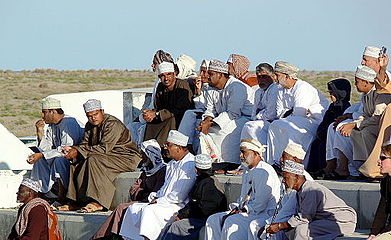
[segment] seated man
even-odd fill
[[[228,73],[232,76],[248,85],[253,88],[256,89],[258,84],[257,78],[254,74],[249,72],[250,62],[247,57],[236,54],[231,54],[228,59],[227,61],[228,67]]]
[[[266,63],[260,63],[256,68],[256,73],[258,80],[259,89],[256,90],[255,95],[255,100],[251,118],[252,121],[248,122],[245,124],[241,133],[241,139],[256,139],[263,144],[267,146],[267,135],[269,127],[271,122],[277,118],[276,113],[276,102],[279,88],[277,84],[273,83],[275,78],[274,70],[272,66]]]
[[[213,170],[224,170],[224,171],[236,169],[240,163],[240,152],[238,147],[240,143],[240,136],[243,126],[250,118],[253,105],[254,92],[250,87],[232,76],[228,76],[228,65],[218,60],[212,60],[209,65],[208,74],[208,80],[210,85],[220,90],[220,96],[218,101],[212,108],[208,108],[205,112],[203,119],[198,128],[203,134],[208,135],[212,140],[214,145],[218,148],[219,156],[213,166]],[[206,152],[200,147],[200,153],[211,154]]]
[[[61,147],[76,145],[80,143],[84,132],[75,118],[64,115],[64,111],[62,110],[60,101],[52,98],[45,98],[42,102],[42,119],[41,119],[35,123],[36,128],[39,153],[35,153],[29,156],[27,163],[34,164],[31,174],[31,179],[38,181],[42,187],[39,192],[46,193],[51,190],[54,183],[58,184],[58,189],[56,193],[58,197],[58,202],[64,203],[69,181],[69,174],[70,162],[66,159],[61,151]],[[44,129],[45,123],[49,125],[45,133]]]
[[[209,155],[201,154],[195,156],[195,169],[197,173],[197,178],[194,187],[190,193],[190,199],[184,208],[180,209],[173,222],[165,232],[163,236],[159,239],[166,240],[199,240],[199,232],[204,225],[208,217],[213,214],[227,209],[227,200],[223,192],[224,187],[213,175],[212,168],[212,160]]]
[[[358,91],[363,93],[362,99],[363,113],[357,120],[343,125],[338,129],[344,137],[350,136],[353,148],[353,161],[358,161],[362,162],[366,161],[374,146],[379,132],[379,124],[381,116],[391,99],[391,95],[387,94],[377,94],[374,84],[376,76],[376,72],[367,66],[358,66],[355,75],[355,84]],[[350,172],[346,171],[349,159],[345,158],[338,158],[338,167],[336,171],[339,175],[348,176]]]
[[[269,127],[267,149],[267,162],[270,164],[279,164],[278,161],[283,151],[290,141],[300,144],[306,152],[316,134],[317,127],[322,120],[328,104],[327,100],[318,90],[308,83],[302,80],[297,77],[299,70],[296,66],[286,62],[278,61],[275,65],[275,72],[279,83],[282,87],[278,93],[276,106],[277,116],[278,120],[273,121]]]
[[[76,203],[59,207],[59,210],[74,210],[83,205],[82,212],[92,212],[110,208],[111,203],[114,196],[115,188],[114,181],[118,175],[122,172],[134,171],[141,159],[141,157],[135,145],[131,140],[129,131],[121,121],[113,116],[105,114],[100,101],[95,99],[90,99],[83,105],[88,121],[85,127],[85,132],[84,137],[80,145],[64,147],[62,149],[66,155],[65,157],[73,162],[70,171],[70,181],[68,189],[67,197]]]
[[[156,192],[163,186],[166,170],[166,165],[163,161],[160,147],[156,140],[152,139],[141,143],[142,156],[141,169],[140,168],[141,173],[139,177],[130,188],[129,193],[130,202],[123,203],[118,206],[114,210],[91,239],[92,240],[107,237],[107,238],[111,237],[118,236],[126,209],[131,205],[137,202],[148,202],[148,197],[151,192]]]
[[[315,181],[307,181],[304,175],[304,165],[290,160],[285,160],[283,167],[283,180],[288,192],[296,189],[298,213],[290,217],[288,221],[272,223],[267,229],[267,233],[274,234],[283,230],[292,230],[286,233],[290,239],[300,240],[303,239],[333,239],[344,234],[350,234],[354,232],[356,226],[357,218],[356,213],[353,208],[347,206],[345,202],[328,189]]]
[[[194,156],[188,151],[187,147],[188,137],[175,130],[171,130],[165,144],[169,156],[172,160],[168,163],[164,183],[158,192],[153,192],[148,196],[149,203],[135,203],[128,207],[123,220],[119,234],[125,239],[140,240],[146,239],[151,240],[157,239],[165,225],[169,222],[172,217],[179,209],[183,208],[188,201],[188,195],[194,184],[196,177],[196,173],[194,169]]]
[[[391,139],[388,139],[383,145],[381,155],[378,161],[378,165],[380,166],[380,173],[386,176],[381,180],[380,188],[380,192],[381,196],[375,216],[372,225],[370,233],[368,240],[382,240],[391,239],[391,211],[390,207],[391,197]]]
[[[58,219],[56,214],[52,211],[48,202],[43,199],[39,198],[39,192],[41,188],[40,184],[36,181],[27,178],[22,181],[17,193],[17,201],[23,203],[19,208],[16,222],[11,231],[7,239],[10,240],[26,240],[30,239],[49,240],[60,240],[62,239],[58,224]]]
[[[189,137],[189,145],[190,151],[197,151],[199,145],[196,136],[197,134],[195,128],[200,124],[202,115],[208,107],[213,109],[213,105],[218,101],[219,97],[219,93],[217,89],[213,87],[208,85],[208,74],[207,74],[209,62],[208,60],[203,60],[200,69],[200,76],[196,80],[195,87],[196,85],[196,93],[193,99],[195,105],[195,109],[191,109],[186,111],[181,122],[179,126],[178,131],[184,134]]]
[[[147,123],[145,131],[144,141],[151,139],[156,139],[161,146],[167,138],[169,131],[173,129],[178,129],[180,123],[186,110],[194,108],[193,95],[189,85],[186,80],[177,79],[176,76],[173,63],[163,62],[158,65],[158,75],[161,81],[157,87],[154,102],[154,109],[143,110],[143,118]]]
[[[238,203],[231,203],[229,207],[231,211],[217,213],[212,215],[207,219],[205,235],[205,240],[214,240],[218,239],[225,240],[240,240],[248,238],[248,228],[251,221],[255,219],[260,219],[260,221],[264,221],[272,216],[278,200],[280,196],[280,191],[281,183],[277,175],[272,166],[263,161],[262,154],[265,151],[264,146],[255,140],[243,139],[240,145],[241,157],[244,165],[247,165],[248,169],[244,173],[242,177],[242,183],[241,194]]]

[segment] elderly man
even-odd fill
[[[285,160],[283,167],[283,180],[288,192],[296,190],[298,209],[298,213],[289,218],[287,222],[279,222],[273,223],[268,227],[267,232],[273,234],[283,230],[291,230],[288,234],[290,239],[300,240],[305,239],[330,240],[345,234],[350,234],[354,232],[357,220],[356,212],[327,188],[314,181],[307,181],[304,175],[304,165],[290,160]]]
[[[62,238],[59,229],[57,215],[52,211],[48,202],[43,199],[39,198],[39,192],[41,188],[39,182],[27,178],[22,181],[17,193],[17,200],[24,204],[19,208],[16,222],[11,231],[7,239],[10,240],[31,240],[35,239],[44,240],[61,240]]]
[[[70,173],[70,182],[67,197],[77,203],[63,206],[58,210],[70,210],[77,209],[80,205],[84,205],[81,212],[92,212],[110,208],[115,190],[114,181],[119,173],[123,172],[134,171],[142,159],[135,145],[131,140],[130,133],[122,122],[113,116],[105,114],[100,101],[95,99],[89,99],[83,106],[89,122],[86,124],[84,137],[80,145],[61,148],[66,153],[65,157],[73,162]]]
[[[290,63],[280,61],[275,63],[275,70],[279,84],[283,87],[278,93],[276,107],[277,117],[281,119],[275,121],[269,126],[267,156],[267,162],[271,164],[277,163],[283,151],[289,142],[292,141],[301,145],[306,152],[316,134],[317,128],[323,118],[324,113],[327,109],[328,103],[327,99],[315,88],[308,83],[298,78],[297,76],[299,69]]]
[[[287,192],[284,185],[281,185],[282,191],[279,201],[274,212],[273,216],[265,221],[257,219],[251,222],[249,228],[249,239],[259,240],[259,236],[261,239],[276,240],[282,240],[287,238],[284,231],[281,231],[273,235],[269,235],[266,233],[267,227],[276,222],[284,222],[288,220],[292,215],[297,214],[297,199],[295,190]],[[286,160],[302,163],[306,153],[303,149],[301,145],[292,142],[288,144],[279,160],[283,166]],[[307,181],[314,181],[310,174],[306,171],[304,171],[304,176]]]
[[[143,118],[147,123],[145,131],[144,141],[151,139],[156,139],[159,143],[162,146],[167,137],[170,130],[178,128],[181,121],[186,110],[194,108],[194,104],[192,98],[193,94],[187,81],[175,78],[176,76],[173,63],[163,62],[158,67],[158,75],[161,81],[157,87],[154,102],[154,109],[146,110],[143,111]]]
[[[344,176],[348,176],[349,174],[347,165],[349,160],[361,161],[362,162],[366,160],[371,152],[375,144],[379,130],[379,123],[381,116],[391,99],[391,95],[385,94],[377,94],[374,84],[376,76],[376,72],[367,66],[358,66],[355,75],[355,84],[358,91],[363,93],[362,98],[363,113],[357,120],[343,125],[338,128],[341,134],[346,137],[350,136],[353,148],[353,159],[349,159],[345,156],[338,158],[338,167],[336,170],[337,174]]]
[[[187,148],[188,137],[175,130],[171,130],[164,147],[168,150],[168,157],[172,159],[167,166],[165,178],[165,182],[158,192],[153,192],[148,196],[149,203],[135,203],[127,208],[119,234],[125,239],[140,240],[156,240],[164,227],[178,210],[185,206],[188,201],[188,195],[196,179],[196,173],[194,169],[194,155],[189,152]]]
[[[379,94],[391,94],[391,83],[390,85],[391,73],[387,71],[388,61],[388,55],[383,51],[385,50],[375,47],[367,46],[364,51],[362,59],[361,64],[370,68],[376,72],[377,76],[375,80],[375,84],[376,90]]]
[[[240,163],[240,152],[238,147],[240,143],[240,136],[243,126],[250,118],[254,100],[254,91],[247,85],[232,76],[228,76],[228,65],[218,60],[212,60],[209,65],[208,74],[208,80],[210,85],[220,90],[220,97],[216,104],[211,108],[207,108],[203,116],[203,120],[200,124],[198,128],[203,134],[208,135],[220,154],[213,166],[213,170],[222,170],[224,171],[236,169]],[[201,147],[201,153],[211,154]]]
[[[248,235],[248,228],[251,221],[257,219],[264,221],[271,217],[276,206],[277,201],[280,196],[280,181],[272,166],[262,160],[262,153],[265,151],[264,146],[255,140],[243,139],[240,145],[241,157],[244,165],[247,165],[248,169],[244,173],[242,179],[242,185],[241,194],[238,203],[230,203],[230,211],[218,213],[210,216],[207,220],[206,224],[205,239],[210,240],[230,240],[247,239]]]
[[[191,109],[186,111],[181,122],[179,126],[178,131],[184,134],[189,137],[189,145],[190,151],[194,150],[195,152],[198,148],[198,142],[196,136],[196,132],[195,128],[200,124],[202,115],[208,107],[213,109],[213,105],[217,102],[219,98],[219,94],[218,89],[208,85],[208,66],[210,61],[206,60],[203,60],[200,69],[200,76],[196,80],[196,93],[193,99],[195,105],[195,109]]]
[[[66,192],[69,182],[69,172],[70,164],[61,151],[61,147],[66,146],[70,146],[79,144],[83,136],[83,130],[75,118],[64,115],[64,111],[62,110],[60,101],[50,97],[43,99],[41,107],[42,109],[42,118],[35,123],[37,136],[39,153],[35,153],[29,156],[27,162],[34,165],[31,174],[31,178],[40,182],[41,187],[40,192],[45,193],[49,192],[51,190],[54,183],[58,183],[57,190],[58,202],[64,203]],[[46,133],[44,129],[46,123],[48,125]]]
[[[263,144],[267,146],[267,133],[271,122],[277,118],[276,113],[276,102],[279,89],[277,84],[274,83],[275,75],[273,67],[267,63],[260,63],[256,68],[256,73],[258,80],[259,89],[255,93],[255,100],[251,118],[252,121],[248,122],[245,124],[241,133],[241,139],[256,139]]]

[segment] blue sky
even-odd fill
[[[16,70],[42,68],[69,69],[149,69],[154,52],[161,48],[176,57],[183,53],[192,56],[199,64],[203,58],[226,60],[231,52],[247,56],[252,63],[252,69],[260,62],[272,63],[281,60],[292,62],[302,69],[313,70],[354,70],[360,62],[363,49],[366,45],[387,46],[391,52],[391,40],[390,17],[386,18],[391,7],[391,0],[304,0],[300,1],[270,0],[237,1],[233,0],[163,1],[98,0],[2,0],[0,11],[0,69]]]

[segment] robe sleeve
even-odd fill
[[[378,95],[375,101],[375,110],[372,116],[366,117],[359,117],[359,119],[355,121],[356,123],[357,128],[361,129],[360,130],[368,126],[373,125],[378,125],[381,117],[386,108],[388,103],[390,102],[389,97],[388,95]]]
[[[26,229],[22,236],[20,236],[14,239],[23,240],[45,239],[49,239],[48,236],[48,217],[46,211],[43,206],[37,206],[33,208],[32,208],[29,214],[29,221]]]
[[[52,145],[53,141],[52,136],[52,128],[49,126],[45,132],[45,134],[43,138],[41,140],[38,147],[41,152],[49,151],[52,150]]]
[[[232,86],[228,86],[229,88],[227,92],[228,97],[227,102],[227,110],[223,112],[222,112],[216,117],[212,120],[216,123],[221,127],[225,125],[228,121],[237,119],[241,117],[242,115],[242,109],[248,97],[247,94],[246,86],[236,83],[234,83],[230,85]]]
[[[272,120],[276,119],[276,114],[277,116],[276,110],[276,106],[278,90],[278,87],[272,85],[271,88],[267,94],[266,98],[267,98],[265,106],[265,108],[261,110],[256,114],[255,119],[256,120],[263,120],[267,121],[268,120]]]
[[[315,92],[317,93],[317,91],[312,91],[312,89],[305,87],[304,86],[298,88],[294,95],[294,102],[295,102],[293,110],[292,115],[305,117],[307,116],[307,112],[310,108],[313,101],[313,99],[317,98],[319,97],[314,95]]]
[[[88,144],[88,135],[92,133],[90,131],[87,136],[87,134],[86,133],[82,143],[78,146],[74,146],[74,147],[84,158],[88,157],[90,153],[94,153],[95,152],[107,154],[112,151],[112,150],[120,138],[124,129],[120,126],[114,121],[107,121],[104,125],[102,129],[102,133],[103,135],[99,144],[90,146]]]
[[[278,118],[282,118],[286,112],[290,110],[291,109],[287,109],[284,104],[284,90],[282,89],[280,89],[277,94],[276,103],[276,117]]]
[[[288,221],[289,225],[292,227],[296,227],[301,224],[310,223],[315,215],[317,211],[318,205],[322,201],[323,197],[323,193],[321,192],[312,190],[312,191],[303,192],[300,194],[298,193],[299,200],[299,205],[298,214],[292,216]]]

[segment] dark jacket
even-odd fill
[[[190,200],[178,213],[178,218],[181,219],[190,218],[203,219],[205,220],[211,215],[218,212],[225,211],[227,208],[227,200],[222,190],[222,185],[214,176],[202,175],[197,177],[195,184],[190,194]]]
[[[375,235],[386,232],[391,231],[391,178],[388,174],[381,182],[380,187],[381,198],[377,209],[373,223],[371,229],[371,234]]]
[[[130,199],[131,201],[135,201],[148,202],[148,197],[151,192],[156,192],[161,188],[164,183],[166,170],[166,167],[162,167],[161,169],[151,176],[147,177],[145,172],[142,172],[140,176],[136,181],[131,187],[131,189],[136,185],[135,193],[131,194]]]

